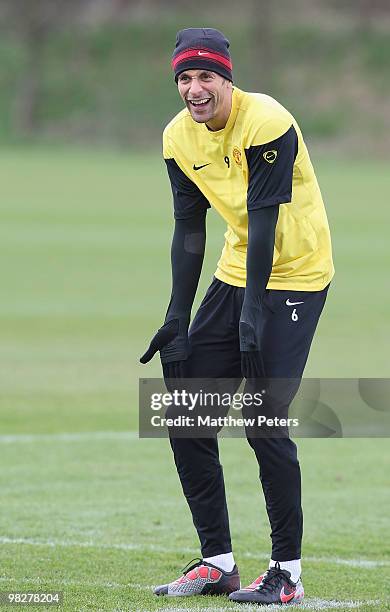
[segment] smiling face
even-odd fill
[[[201,123],[206,123],[208,128],[214,131],[221,129],[226,125],[231,110],[232,98],[232,83],[228,80],[214,72],[206,70],[187,70],[179,74],[178,79],[178,87],[179,93],[186,105],[194,121]]]

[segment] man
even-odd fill
[[[324,205],[307,149],[296,121],[284,107],[267,95],[246,92],[234,87],[228,41],[222,33],[213,29],[190,28],[178,32],[172,63],[178,91],[186,106],[165,128],[163,140],[163,151],[173,192],[175,225],[171,252],[173,287],[165,322],[140,361],[146,364],[159,349],[165,378],[220,378],[253,380],[259,377],[301,379],[311,343],[333,273],[330,236]],[[173,596],[228,593],[231,600],[264,604],[295,602],[302,600],[301,561],[302,518],[300,470],[295,444],[287,437],[258,437],[246,432],[259,464],[260,477],[271,527],[272,553],[269,568],[242,590],[232,551],[222,469],[219,461],[217,437],[199,438],[179,438],[169,433],[179,477],[201,542],[202,559],[186,570],[182,577],[155,590],[156,594]],[[214,279],[189,329],[191,311],[201,271],[205,246],[205,218],[209,206],[214,207],[228,223],[224,246]]]

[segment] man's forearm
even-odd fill
[[[262,301],[272,268],[275,234],[279,206],[277,205],[248,212],[248,237],[247,260],[247,276],[245,293],[240,323],[240,337],[241,351],[261,350],[259,344],[261,328]]]
[[[172,277],[172,290],[171,297],[166,316],[166,322],[177,317],[185,317],[189,319],[199,280],[203,263],[205,249],[206,235],[206,212],[204,212],[189,219],[175,221],[175,228],[172,242],[171,253]]]
[[[248,212],[248,238],[247,261],[247,277],[244,304],[254,306],[261,306],[262,299],[271,273],[275,239],[275,230],[278,217],[279,206],[278,205]]]

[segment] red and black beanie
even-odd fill
[[[185,70],[200,69],[209,70],[215,72],[233,82],[232,68],[232,64],[229,52],[229,42],[221,32],[215,29],[209,28],[189,28],[180,31],[177,33],[175,49],[172,58],[172,66],[175,76],[175,81],[177,82],[179,74]]]

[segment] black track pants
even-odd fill
[[[188,502],[199,538],[203,558],[232,551],[222,467],[219,458],[217,438],[174,438],[171,433],[170,441],[184,494]],[[255,453],[260,468],[260,477],[271,527],[272,559],[282,561],[300,558],[303,522],[301,504],[301,477],[295,442],[288,438],[265,438],[253,437],[247,432],[248,441]],[[232,378],[232,393],[242,380],[238,330],[245,288],[235,287],[214,279],[205,296],[190,328],[191,355],[187,362],[189,378]],[[270,378],[301,378],[305,367],[314,333],[326,299],[328,287],[321,291],[313,292],[267,290],[264,300],[264,321],[262,348],[266,376]]]

